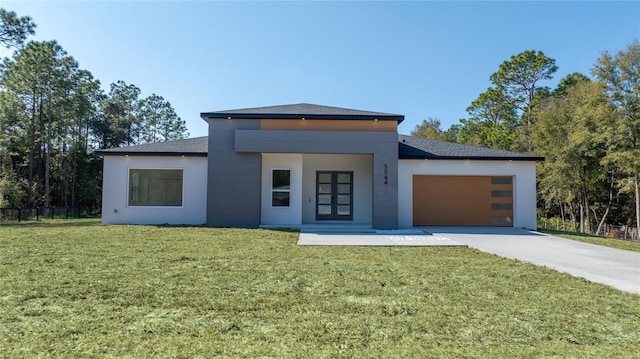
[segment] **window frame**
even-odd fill
[[[292,168],[271,168],[270,173],[270,207],[276,209],[284,209],[291,208],[291,198]],[[285,190],[281,189],[274,189],[274,175],[275,171],[289,171],[289,188]],[[274,205],[274,193],[289,193],[288,201],[288,205]]]
[[[127,180],[125,193],[126,197],[125,202],[127,208],[152,208],[175,209],[185,208],[185,171],[184,167],[139,167],[133,166],[131,167],[127,167]],[[176,206],[166,205],[158,206],[160,205],[138,205],[130,203],[131,199],[131,170],[149,170],[153,171],[162,170],[170,170],[174,171],[178,170],[182,172],[181,197],[181,204]]]

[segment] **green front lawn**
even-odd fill
[[[543,233],[574,240],[594,244],[615,248],[638,252],[640,252],[640,242],[636,242],[606,237],[597,236],[588,234],[548,229],[538,229],[538,231]]]
[[[37,220],[33,219],[19,221],[0,221],[0,227],[41,227],[65,227],[84,226],[82,227],[91,226],[101,226],[101,219],[98,217],[90,217],[88,218],[79,218],[59,219],[41,218]],[[0,232],[0,238],[2,238],[2,232]]]
[[[284,231],[142,226],[92,226],[90,221],[78,226],[2,226],[0,230],[0,357],[255,357],[346,358],[357,357],[454,358],[605,357],[636,358],[640,344],[640,297],[548,269],[460,247],[297,247],[297,233]]]

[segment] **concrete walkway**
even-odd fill
[[[387,231],[379,233],[373,230],[343,231],[311,230],[302,229],[299,236],[298,245],[309,246],[416,246],[467,246],[452,239],[426,233],[420,229],[416,229],[393,231]]]
[[[421,228],[438,236],[459,242],[482,251],[547,267],[595,282],[605,284],[621,290],[640,294],[640,253],[580,242],[515,228],[448,227],[423,227]]]

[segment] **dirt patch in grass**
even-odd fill
[[[312,357],[316,358],[363,357],[455,357],[475,358],[500,357],[634,357],[640,344],[640,297],[547,269],[463,248],[408,247],[297,247],[297,233],[287,231],[137,226],[38,227],[4,227],[0,229],[0,356],[15,357],[51,356],[56,357]]]

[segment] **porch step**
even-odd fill
[[[345,224],[305,224],[301,225],[262,225],[259,227],[268,229],[271,228],[288,228],[299,229],[303,233],[375,233],[375,231],[371,225]]]

